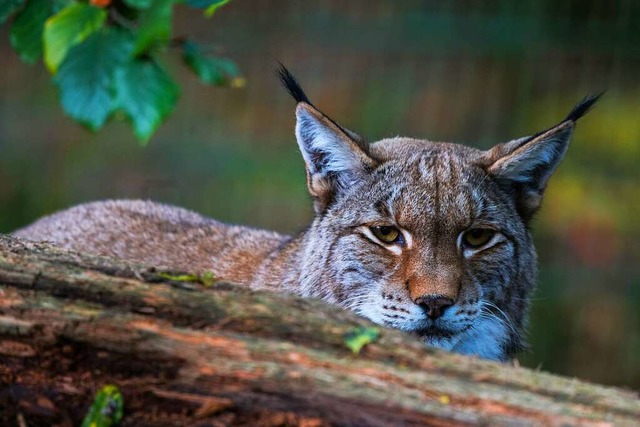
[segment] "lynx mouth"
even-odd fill
[[[452,330],[434,326],[428,326],[414,331],[414,333],[418,335],[421,338],[429,340],[436,339],[450,339],[457,335],[456,332],[452,331]]]

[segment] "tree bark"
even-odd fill
[[[107,258],[69,252],[47,245],[0,236],[0,425],[79,425],[97,390],[105,384],[117,384],[124,397],[124,426],[166,425],[339,426],[464,425],[633,425],[640,420],[640,401],[636,393],[586,383],[541,372],[479,360],[426,348],[409,335],[382,327],[380,337],[356,355],[345,346],[344,335],[356,327],[370,324],[350,313],[314,300],[304,300],[291,295],[256,292],[222,282],[206,285],[169,279],[160,269]]]

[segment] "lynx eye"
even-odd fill
[[[496,233],[494,230],[483,228],[475,228],[477,229],[472,229],[465,232],[462,237],[462,241],[465,246],[472,249],[476,249],[480,248],[485,245],[494,237]]]
[[[371,226],[370,229],[373,235],[382,242],[387,243],[395,243],[399,241],[401,237],[401,233],[397,228],[390,226]]]

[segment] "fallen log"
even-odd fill
[[[345,335],[355,328],[372,324],[352,314],[315,300],[304,300],[291,295],[252,291],[232,284],[180,277],[178,273],[119,260],[70,252],[42,243],[27,242],[0,235],[0,426],[80,425],[98,389],[108,383],[118,386],[124,398],[123,426],[178,425],[320,426],[483,425],[636,425],[640,419],[640,399],[636,393],[521,368],[479,360],[426,348],[413,338],[398,331],[380,328],[380,337],[356,354],[345,345]]]

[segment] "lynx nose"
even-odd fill
[[[454,304],[453,300],[449,298],[435,295],[421,297],[415,300],[415,303],[419,305],[426,313],[431,319],[436,319],[441,316],[446,309]]]

